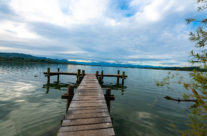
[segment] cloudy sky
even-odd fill
[[[0,0],[0,52],[16,52],[30,54],[38,56],[45,56],[53,58],[62,58],[70,60],[101,61],[120,63],[125,63],[147,65],[166,65],[170,66],[179,65],[186,65],[190,50],[192,49],[193,45],[188,39],[188,35],[193,26],[186,25],[185,18],[196,16],[196,0]]]

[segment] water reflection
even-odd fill
[[[35,90],[36,86],[35,88],[34,83],[29,83],[18,81],[15,82],[11,81],[4,81],[6,82],[1,82],[0,85],[1,86],[6,83],[7,85],[7,90],[3,91],[0,91],[0,100],[5,101],[7,101],[13,99],[18,99],[18,98],[23,96],[30,92],[31,91]],[[9,91],[12,90],[12,93]],[[7,92],[8,91],[10,92]]]
[[[73,85],[75,89],[76,88],[77,88],[79,84],[71,82],[66,83],[54,81],[53,83],[47,84],[48,83],[44,84],[43,83],[43,88],[47,89],[46,90],[46,94],[48,94],[51,88],[52,89],[56,89],[61,90],[61,88],[65,88],[69,85]],[[122,96],[123,94],[124,96],[124,93],[127,88],[127,86],[125,86],[118,84],[108,83],[110,84],[103,84],[101,85],[102,89],[111,88],[113,90],[120,91]]]
[[[167,135],[172,136],[180,134],[173,129],[170,124],[175,124],[178,129],[181,130],[185,129],[186,117],[181,110],[192,105],[188,103],[178,104],[177,102],[167,101],[162,97],[167,95],[177,99],[177,93],[173,93],[165,88],[158,88],[155,83],[155,81],[163,79],[167,75],[168,71],[124,68],[90,66],[45,64],[28,64],[20,63],[16,64],[6,63],[0,63],[0,135],[13,136],[48,136],[46,135],[54,136],[56,135],[56,131],[60,124],[60,120],[63,119],[65,110],[65,101],[59,98],[65,93],[68,84],[73,84],[76,80],[76,76],[60,76],[60,83],[56,84],[57,79],[55,76],[51,78],[51,82],[50,86],[44,85],[47,81],[42,73],[46,71],[47,67],[51,67],[51,71],[57,71],[58,67],[61,71],[72,72],[72,71],[77,72],[77,69],[85,69],[87,73],[96,73],[97,70],[104,70],[104,73],[115,73],[118,69],[127,72],[128,77],[125,83],[126,87],[116,86],[116,78],[112,78],[104,77],[103,91],[107,88],[112,88],[112,94],[116,96],[116,101],[110,103],[110,114],[113,119],[113,126],[118,136],[130,136],[128,135],[136,136],[140,135],[163,136]],[[180,86],[172,85],[177,90],[184,90]],[[186,72],[180,72],[182,75],[187,77],[188,73]],[[17,90],[13,88],[18,81]],[[27,86],[24,89],[20,86]],[[16,92],[22,94],[15,95]],[[12,99],[5,100],[7,97]],[[48,95],[44,93],[48,91]]]

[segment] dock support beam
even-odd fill
[[[102,85],[102,81],[101,76],[98,76],[98,80],[100,85]]]
[[[96,71],[96,77],[98,80],[99,72],[99,71]]]
[[[82,71],[79,82],[80,84],[85,75],[85,70],[82,70]]]
[[[71,102],[74,95],[74,86],[72,85],[68,85],[67,93],[63,95],[62,94],[62,99],[67,99],[66,110],[66,114],[69,107]]]
[[[59,82],[59,78],[60,74],[59,76],[60,68],[58,68],[57,81],[58,84]]]
[[[120,70],[118,70],[117,73],[117,85],[119,85],[119,78]]]
[[[107,106],[107,107],[110,113],[110,102],[111,100],[115,100],[115,99],[114,95],[111,95],[111,89],[110,88],[106,88],[105,98]]]
[[[47,71],[47,83],[49,86],[50,82],[50,68],[48,68]]]
[[[106,101],[109,112],[110,110],[110,102],[111,90],[112,89],[108,88],[106,90]]]
[[[82,70],[82,77],[86,76],[85,75],[85,70]]]
[[[122,85],[124,85],[125,73],[124,71],[122,74]]]
[[[104,73],[102,69],[100,77],[100,83],[102,86],[103,82],[103,75]]]
[[[80,82],[80,74],[81,70],[79,68],[77,71],[77,79],[76,83],[79,84]]]

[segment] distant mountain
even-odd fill
[[[203,70],[198,67],[167,67],[159,66],[141,65],[123,64],[112,63],[104,62],[83,62],[69,61],[65,59],[54,59],[43,57],[38,57],[26,54],[20,53],[0,53],[0,61],[7,61],[24,62],[28,62],[43,63],[47,63],[64,64],[71,64],[84,65],[101,66],[119,67],[136,68],[153,69],[173,70],[181,70],[190,71],[195,69],[203,71],[206,71],[204,70]]]
[[[56,59],[52,59],[44,57],[38,57],[26,54],[18,53],[0,53],[0,61],[8,61],[23,62],[31,62],[46,63],[63,63],[67,64],[69,62],[65,59],[60,59],[62,60]]]
[[[170,67],[158,66],[144,65],[140,65],[124,64],[111,63],[103,62],[79,62],[71,61],[69,62],[74,63],[82,65],[86,65],[99,66],[105,66],[110,67],[108,66],[115,67],[119,67],[132,68],[136,68],[151,69],[155,69],[170,70],[178,70],[191,71],[195,69],[198,70],[202,70],[198,67]]]

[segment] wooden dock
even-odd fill
[[[115,134],[109,112],[106,101],[107,97],[104,96],[103,91],[95,74],[85,74],[82,80],[75,93],[74,95],[73,90],[73,88],[70,88],[67,96],[62,96],[68,98],[72,98],[72,99],[68,101],[68,107],[69,107],[66,113],[65,119],[63,120],[62,125],[58,132],[57,136],[114,136]],[[107,93],[109,98],[110,96],[110,88]]]
[[[85,74],[85,70],[82,70],[82,73],[80,69],[77,70],[77,73],[73,72],[60,72],[60,71],[59,67],[57,72],[52,72],[51,73],[50,68],[48,68],[47,72],[44,72],[44,75],[47,76],[48,80],[47,78],[47,84],[50,84],[50,76],[57,76],[57,81],[58,83],[60,79],[60,75],[68,75],[77,76],[77,81],[75,82],[79,84],[82,79],[83,78]],[[124,85],[124,81],[127,77],[127,75],[125,75],[125,72],[122,72],[122,74],[120,74],[120,70],[117,71],[117,74],[104,74],[104,73],[103,69],[100,73],[99,75],[99,70],[98,72],[97,70],[95,75],[98,80],[100,84],[103,84],[103,78],[106,77],[116,77],[117,79],[117,84],[119,84],[119,80],[121,77],[122,81],[122,85]]]

